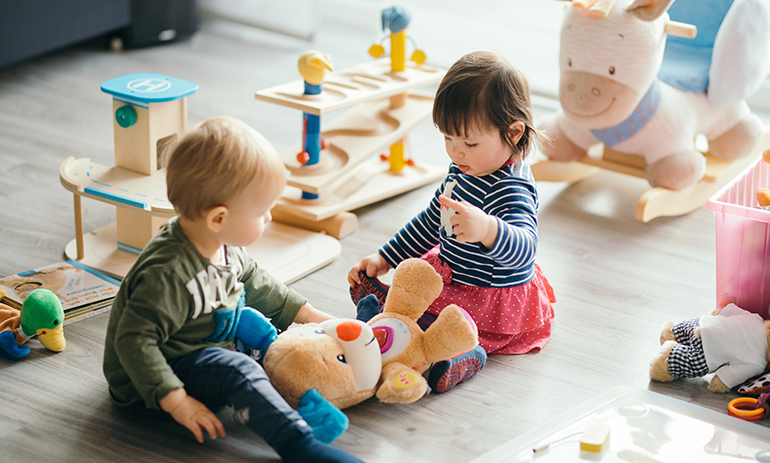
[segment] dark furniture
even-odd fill
[[[152,45],[189,36],[197,30],[198,19],[194,0],[10,0],[0,2],[0,68],[23,60],[110,33],[121,39],[124,47],[138,47]]]

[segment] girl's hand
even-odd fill
[[[173,419],[188,429],[195,435],[196,439],[199,443],[203,443],[203,428],[207,431],[211,439],[225,436],[225,431],[221,422],[215,414],[199,401],[188,395],[184,389],[180,388],[173,391],[160,400],[159,404],[163,410],[169,413]]]
[[[356,285],[361,283],[359,275],[360,271],[365,270],[368,277],[378,277],[386,274],[391,268],[390,264],[378,253],[375,253],[365,257],[349,271],[348,277],[348,281],[351,287],[355,287]]]
[[[472,243],[479,242],[487,249],[491,249],[496,241],[498,230],[498,224],[494,217],[487,214],[482,210],[464,201],[457,201],[445,195],[439,195],[439,199],[443,207],[446,207],[456,212],[450,219],[453,228],[452,231],[459,243]]]

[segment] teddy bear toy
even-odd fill
[[[720,309],[716,309],[712,314],[674,324],[668,321],[660,335],[661,349],[652,361],[650,367],[650,376],[652,380],[664,382],[671,381],[683,377],[701,377],[711,373],[715,373],[708,387],[712,392],[725,392],[751,378],[763,373],[770,359],[770,321],[764,321],[760,315],[746,311],[731,303]]]
[[[342,409],[359,403],[373,396],[386,403],[413,403],[427,392],[427,382],[422,375],[435,362],[447,359],[468,351],[479,343],[476,325],[465,311],[456,305],[448,305],[425,332],[415,323],[440,293],[443,287],[442,279],[429,263],[419,259],[407,259],[397,266],[391,287],[381,311],[367,322],[349,319],[336,319],[293,327],[280,334],[265,352],[263,365],[275,388],[290,405],[297,407],[308,392],[314,389],[333,405]]]
[[[0,303],[0,356],[13,360],[21,358],[29,354],[30,348],[24,345],[29,338],[36,335],[42,345],[53,352],[63,351],[66,345],[63,330],[64,312],[59,298],[51,291],[47,289],[35,289],[24,298],[21,311]],[[0,299],[6,294],[0,289]]]
[[[699,182],[706,171],[706,159],[694,146],[695,135],[702,134],[708,140],[709,152],[724,161],[733,161],[752,154],[763,133],[762,121],[750,109],[745,101],[765,80],[770,62],[770,4],[763,0],[677,0],[672,7],[672,0],[573,0],[565,15],[561,29],[559,61],[560,69],[559,94],[560,110],[544,118],[539,126],[553,141],[542,147],[544,154],[552,161],[569,162],[583,159],[591,146],[599,143],[630,158],[626,163],[644,167],[646,179],[651,186],[679,190]],[[685,38],[675,36],[686,34],[682,22],[697,24],[697,36]],[[679,22],[669,21],[668,7],[677,16]]]

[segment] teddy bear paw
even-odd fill
[[[663,345],[667,341],[674,341],[675,337],[673,333],[673,321],[668,321],[664,326],[662,331],[660,335],[660,344]]]
[[[664,382],[669,382],[678,379],[670,373],[667,361],[672,349],[678,344],[674,341],[668,340],[670,341],[665,341],[660,350],[652,360],[650,366],[650,378],[655,381]]]
[[[709,391],[717,393],[725,393],[731,389],[726,385],[723,382],[717,375],[714,375],[708,387]]]

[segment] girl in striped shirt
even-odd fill
[[[376,280],[407,258],[419,257],[431,263],[444,280],[444,290],[418,322],[425,330],[443,309],[453,302],[469,312],[479,328],[479,346],[470,352],[433,366],[427,380],[434,391],[443,392],[468,379],[484,366],[487,353],[520,354],[540,350],[549,340],[555,299],[552,288],[535,262],[538,244],[537,226],[538,196],[537,187],[525,158],[531,147],[541,136],[534,127],[527,80],[506,58],[490,52],[474,52],[464,56],[451,66],[438,88],[433,109],[433,121],[445,139],[446,150],[451,160],[448,172],[427,208],[418,214],[376,253],[365,257],[349,271],[348,278],[354,303],[371,293],[383,304],[388,287]]]

